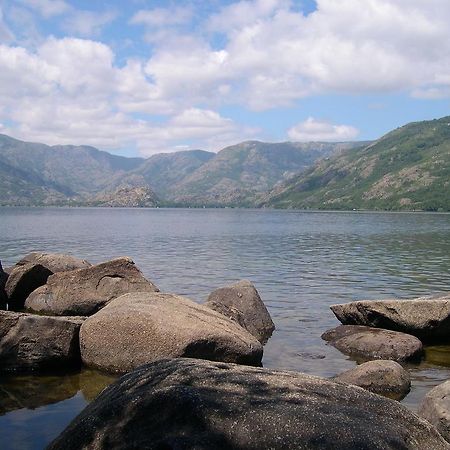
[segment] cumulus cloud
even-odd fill
[[[244,0],[225,4],[207,17],[199,18],[192,7],[175,6],[137,11],[127,23],[153,44],[118,62],[112,47],[96,40],[47,37],[32,40],[33,44],[0,45],[0,120],[13,135],[50,142],[88,143],[110,149],[135,144],[146,153],[177,148],[181,145],[218,149],[220,145],[257,136],[259,131],[224,117],[217,112],[222,107],[231,105],[258,111],[294,105],[306,97],[331,93],[345,94],[405,92],[420,98],[450,98],[450,1],[440,0],[317,0],[317,9],[306,16],[291,0]],[[77,10],[62,0],[20,0],[28,12],[37,11],[43,18],[60,17],[61,28],[82,37],[94,35],[115,18],[112,12],[96,13]],[[292,140],[349,140],[357,136],[357,130],[349,125],[338,125],[310,118],[288,130]],[[0,38],[10,38],[12,33],[0,16]],[[15,23],[12,29],[16,33],[20,27]],[[10,20],[11,6],[5,16]]]
[[[304,121],[299,123],[288,130],[288,135],[291,140],[303,142],[314,141],[336,141],[338,142],[354,140],[358,136],[359,132],[357,128],[347,125],[336,125],[324,120],[320,120],[310,117]]]

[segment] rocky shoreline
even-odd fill
[[[428,392],[417,415],[397,402],[409,392],[411,383],[409,373],[401,364],[420,361],[424,354],[423,343],[449,342],[450,334],[450,296],[404,300],[359,301],[330,307],[343,324],[323,334],[322,339],[362,364],[330,380],[294,373],[260,368],[265,344],[276,327],[255,287],[247,280],[215,290],[202,305],[185,297],[161,292],[153,282],[145,278],[129,257],[120,258],[95,265],[72,256],[35,252],[27,255],[10,268],[0,268],[0,373],[43,373],[59,368],[94,368],[106,373],[125,374],[97,397],[48,448],[371,448],[450,448],[450,402],[445,398],[450,387],[447,382]]]

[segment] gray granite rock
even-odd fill
[[[262,356],[262,346],[253,336],[237,324],[218,313],[185,298],[171,294],[151,293],[135,293],[125,295],[116,299],[96,314],[87,319],[81,328],[80,337],[81,351],[83,362],[88,366],[111,372],[123,373],[131,370],[142,364],[168,357],[190,357],[254,365],[260,365]]]
[[[446,440],[450,442],[450,381],[446,381],[430,390],[423,399],[419,407],[418,413],[436,427],[437,429]]]
[[[423,346],[420,340],[413,336],[403,333],[370,327],[350,325],[341,325],[323,334],[321,337],[342,352],[355,358],[361,360],[368,360],[379,359],[392,360],[401,362],[406,361],[415,361],[420,360],[423,355]]]
[[[404,369],[401,365],[394,361],[388,360],[376,360],[367,362],[334,377],[333,380],[359,386],[371,392],[397,400],[401,400],[409,393],[411,385],[411,379],[408,371]]]
[[[116,259],[83,269],[57,273],[48,278],[47,284],[36,290],[28,297],[25,303],[25,308],[30,311],[38,312],[55,315],[82,315],[87,316],[92,315],[114,299],[126,293],[133,292],[154,292],[159,290],[156,286],[145,278],[130,258],[125,257]]]
[[[345,325],[361,325],[393,330],[413,335],[424,341],[450,341],[450,293],[437,297],[424,297],[408,300],[395,300],[357,301],[344,304],[331,305],[331,309],[341,323]]]
[[[266,307],[260,297],[258,292],[252,283],[247,280],[242,280],[232,285],[217,289],[210,294],[205,304],[208,307],[224,315],[240,324],[263,344],[270,338],[275,328],[274,324]]]
[[[79,330],[84,318],[78,317],[53,317],[7,311],[0,311],[0,372],[18,372],[39,371],[51,369],[57,369],[80,366],[81,362],[79,346]]]
[[[442,450],[450,447],[433,426],[397,402],[368,392],[360,388],[298,373],[286,372],[191,359],[175,359],[160,361],[143,366],[121,378],[102,392],[93,402],[86,407],[48,448],[53,450],[98,449],[194,449],[199,450],[222,449],[334,449],[338,450],[377,449]]]

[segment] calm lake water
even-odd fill
[[[371,213],[353,212],[348,213],[225,209],[16,209],[0,208],[0,258],[5,266],[13,265],[21,256],[33,250],[69,253],[96,263],[123,255],[131,256],[143,273],[164,291],[185,295],[201,304],[213,289],[244,278],[253,281],[276,323],[276,331],[264,349],[264,367],[288,369],[329,377],[355,366],[354,362],[321,340],[320,334],[338,324],[328,305],[360,299],[403,298],[447,292],[450,288],[450,214]],[[0,440],[2,449],[39,449],[54,438],[87,403],[112,379],[96,372],[85,370],[80,373],[40,377],[0,377]],[[410,367],[413,383],[412,391],[403,402],[413,409],[430,387],[450,378],[450,347],[428,348],[426,361]]]

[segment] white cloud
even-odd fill
[[[75,10],[64,20],[62,25],[63,29],[72,34],[85,37],[95,36],[99,35],[103,27],[113,21],[117,17],[117,13],[114,11],[108,11],[99,13],[83,10]]]
[[[357,129],[348,125],[336,125],[327,121],[315,119],[313,117],[309,117],[303,122],[301,122],[288,130],[288,135],[291,140],[303,142],[314,141],[335,141],[339,142],[346,141],[350,141],[355,139],[359,133]]]
[[[18,0],[23,4],[35,10],[44,17],[48,18],[66,13],[71,9],[71,6],[66,2],[62,0]]]
[[[131,24],[135,24],[144,25],[150,27],[161,27],[179,25],[187,23],[192,19],[193,13],[192,8],[185,6],[179,6],[172,8],[156,8],[148,10],[140,10],[134,14],[130,21]]]

